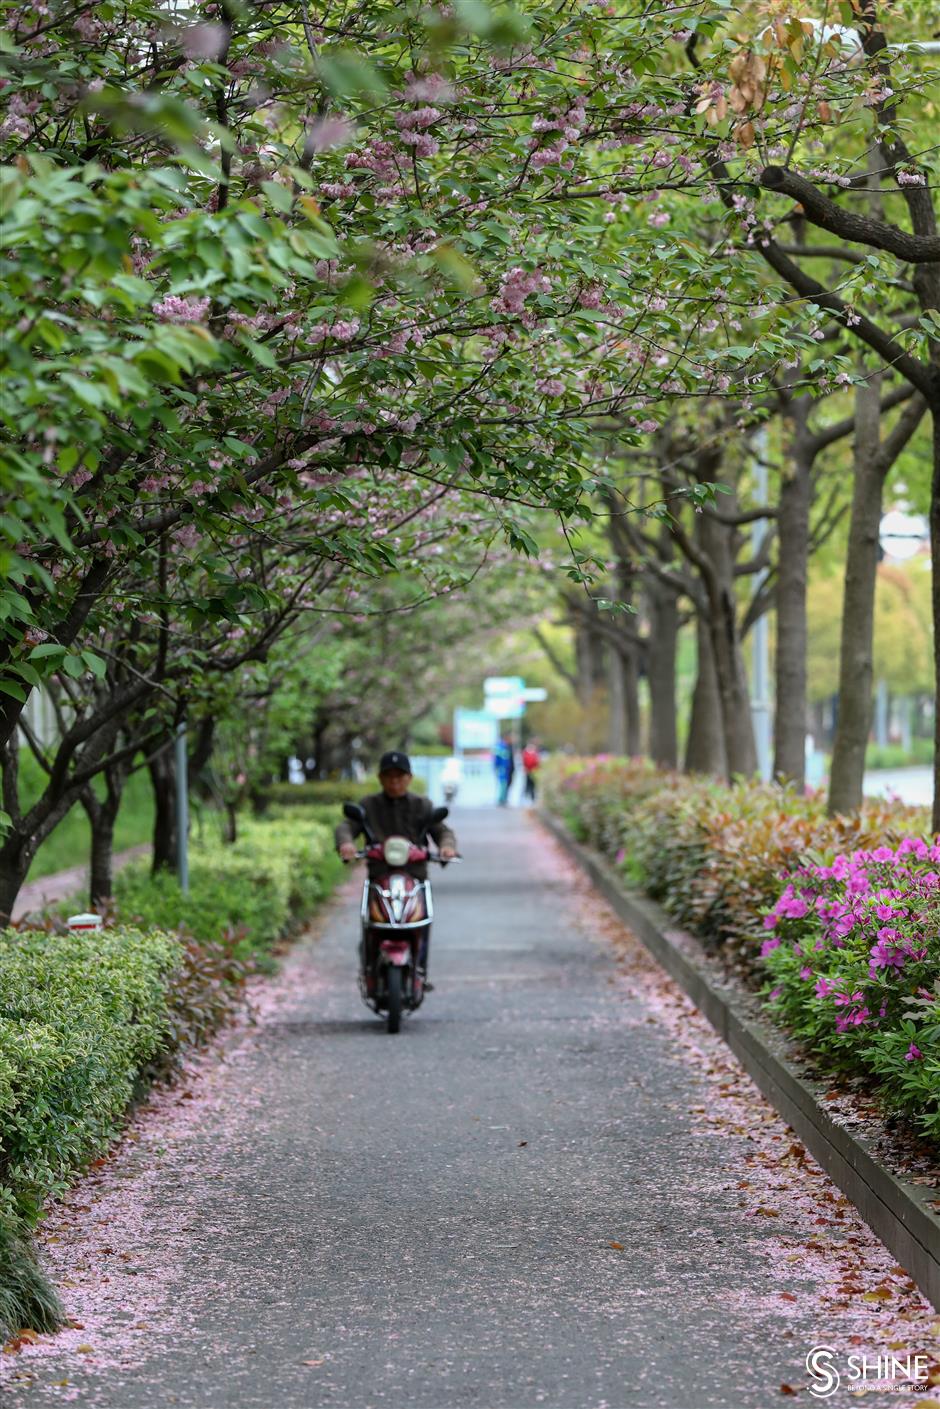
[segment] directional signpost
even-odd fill
[[[518,747],[521,742],[521,732],[519,722],[524,715],[527,703],[541,702],[547,698],[547,690],[542,687],[526,687],[523,677],[487,677],[484,681],[484,711],[496,721],[513,721],[515,742]]]
[[[484,681],[484,710],[497,719],[521,719],[525,706],[523,695],[525,683],[521,677],[487,677]]]

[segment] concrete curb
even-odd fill
[[[576,842],[558,821],[540,810],[537,816],[589,876],[611,906],[711,1023],[761,1090],[908,1273],[935,1308],[940,1310],[940,1218],[928,1206],[929,1191],[900,1180],[881,1164],[864,1141],[835,1122],[820,1103],[812,1085],[780,1049],[784,1040],[776,1029],[746,1012],[746,995],[714,974],[695,938],[675,929],[657,903],[624,888],[612,867],[603,858]]]

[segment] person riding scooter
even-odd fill
[[[366,823],[376,842],[382,843],[390,836],[401,836],[422,847],[429,833],[438,847],[441,861],[452,861],[457,855],[456,838],[452,830],[442,823],[428,823],[434,810],[430,799],[408,792],[412,779],[411,766],[407,755],[398,750],[384,753],[379,764],[378,776],[382,791],[360,800]],[[346,863],[356,859],[357,851],[354,839],[359,830],[351,820],[344,820],[335,828],[335,842],[339,854]],[[414,862],[403,868],[418,880],[427,879],[427,862]],[[383,860],[369,860],[369,879],[377,879],[384,869]],[[427,972],[427,953],[422,966]]]

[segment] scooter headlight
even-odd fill
[[[384,858],[387,864],[394,867],[403,866],[407,863],[411,848],[411,844],[407,838],[393,836],[386,839],[383,849]]]

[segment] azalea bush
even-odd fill
[[[601,759],[552,761],[546,768],[545,805],[563,820],[575,836],[609,858],[628,884],[642,889],[754,985],[764,987],[772,1012],[827,1069],[871,1080],[889,1104],[910,1114],[921,1131],[940,1137],[940,847],[927,840],[928,819],[923,811],[878,799],[868,800],[858,815],[827,817],[823,797],[761,783],[722,784],[712,779],[659,772],[643,760]]]
[[[837,855],[829,865],[811,861],[792,875],[762,922],[770,933],[761,946],[763,961],[773,980],[768,992],[771,1005],[791,1030],[836,1068],[872,1071],[891,1104],[913,1111],[920,1127],[940,1137],[940,845],[907,838],[897,848],[883,847]]]
[[[821,794],[804,794],[773,784],[726,784],[704,776],[688,776],[658,770],[646,760],[604,758],[552,760],[545,768],[544,802],[576,836],[612,860],[630,884],[646,890],[669,914],[750,973],[758,973],[760,944],[765,935],[761,916],[779,895],[781,876],[796,868],[809,850],[833,853],[898,842],[926,830],[926,818],[922,811],[879,799],[867,800],[859,815],[828,818]]]

